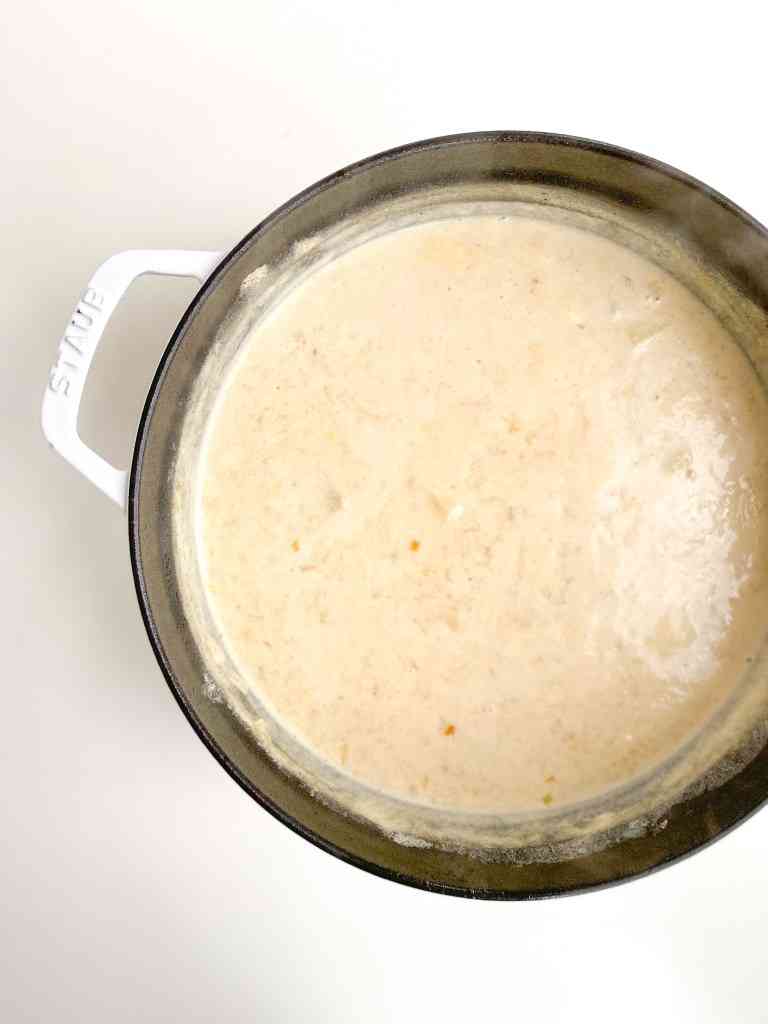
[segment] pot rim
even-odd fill
[[[170,691],[193,729],[216,760],[252,799],[299,836],[342,861],[375,875],[416,889],[469,898],[510,901],[525,901],[595,891],[647,876],[663,868],[683,860],[721,838],[768,803],[768,790],[761,784],[761,794],[754,803],[700,842],[661,858],[649,867],[594,881],[585,881],[568,888],[555,885],[534,891],[479,888],[427,881],[390,869],[352,853],[317,834],[260,791],[240,770],[208,731],[168,668],[158,630],[150,609],[139,550],[139,491],[147,432],[165,372],[194,313],[216,287],[218,280],[256,237],[267,231],[276,220],[347,177],[415,152],[473,143],[498,142],[564,146],[610,156],[654,171],[694,188],[768,239],[768,230],[741,207],[702,181],[662,161],[619,146],[582,137],[547,132],[499,130],[451,134],[429,138],[391,148],[345,166],[305,188],[272,211],[229,250],[187,306],[162,353],[140,417],[130,470],[127,507],[130,560],[139,608],[152,649]],[[745,775],[768,759],[768,746],[739,775]]]

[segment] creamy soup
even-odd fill
[[[250,687],[290,732],[329,763],[369,786],[434,807],[502,812],[561,807],[620,786],[663,762],[699,730],[735,689],[763,636],[767,595],[768,407],[752,368],[724,328],[693,294],[658,266],[612,241],[562,223],[491,215],[456,218],[405,228],[361,245],[312,274],[254,327],[225,384],[206,439],[201,474],[199,533],[209,602],[225,642]]]

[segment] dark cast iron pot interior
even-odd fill
[[[137,594],[149,638],[172,693],[201,739],[226,770],[255,800],[300,835],[343,860],[381,876],[423,889],[476,898],[525,899],[580,892],[634,878],[681,858],[724,834],[758,808],[768,795],[768,750],[765,746],[724,784],[679,802],[665,814],[664,825],[584,856],[516,863],[481,858],[462,852],[402,846],[368,823],[320,803],[301,783],[279,769],[252,739],[224,702],[211,700],[204,668],[180,603],[170,514],[175,448],[181,418],[198,373],[246,276],[258,267],[279,259],[297,242],[386,197],[465,182],[478,184],[532,183],[545,189],[571,189],[632,213],[671,235],[678,235],[741,294],[754,315],[768,317],[768,233],[735,205],[703,184],[663,164],[622,149],[571,137],[530,133],[490,132],[433,139],[383,153],[338,172],[295,197],[246,236],[225,258],[189,306],[166,349],[152,383],[138,431],[129,491],[129,540]]]

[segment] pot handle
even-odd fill
[[[77,431],[78,414],[84,387],[92,360],[106,325],[125,292],[134,280],[144,274],[190,277],[205,281],[225,254],[219,252],[172,250],[130,250],[113,255],[97,269],[83,293],[59,344],[56,361],[51,369],[42,404],[42,427],[46,438],[52,447],[102,491],[124,509],[127,503],[128,471],[117,469],[82,442]]]

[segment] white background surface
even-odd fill
[[[125,521],[114,507],[45,447],[39,428],[39,401],[59,336],[92,269],[115,250],[133,247],[227,248],[290,194],[350,161],[403,142],[447,132],[493,128],[543,129],[591,136],[648,152],[707,180],[763,220],[768,220],[764,102],[765,31],[742,3],[712,12],[704,5],[647,2],[641,5],[440,3],[104,2],[28,0],[5,11],[0,107],[5,140],[0,164],[3,468],[1,608],[5,636],[0,843],[0,1021],[71,1022],[195,1021],[355,1022],[503,1020],[749,1024],[765,1021],[768,810],[692,860],[642,881],[585,897],[524,905],[475,903],[409,890],[352,869],[304,843],[258,808],[217,766],[178,711],[154,662],[137,611],[129,567]],[[126,462],[141,403],[158,355],[194,285],[153,280],[136,285],[96,360],[82,421],[84,436],[105,454]]]

